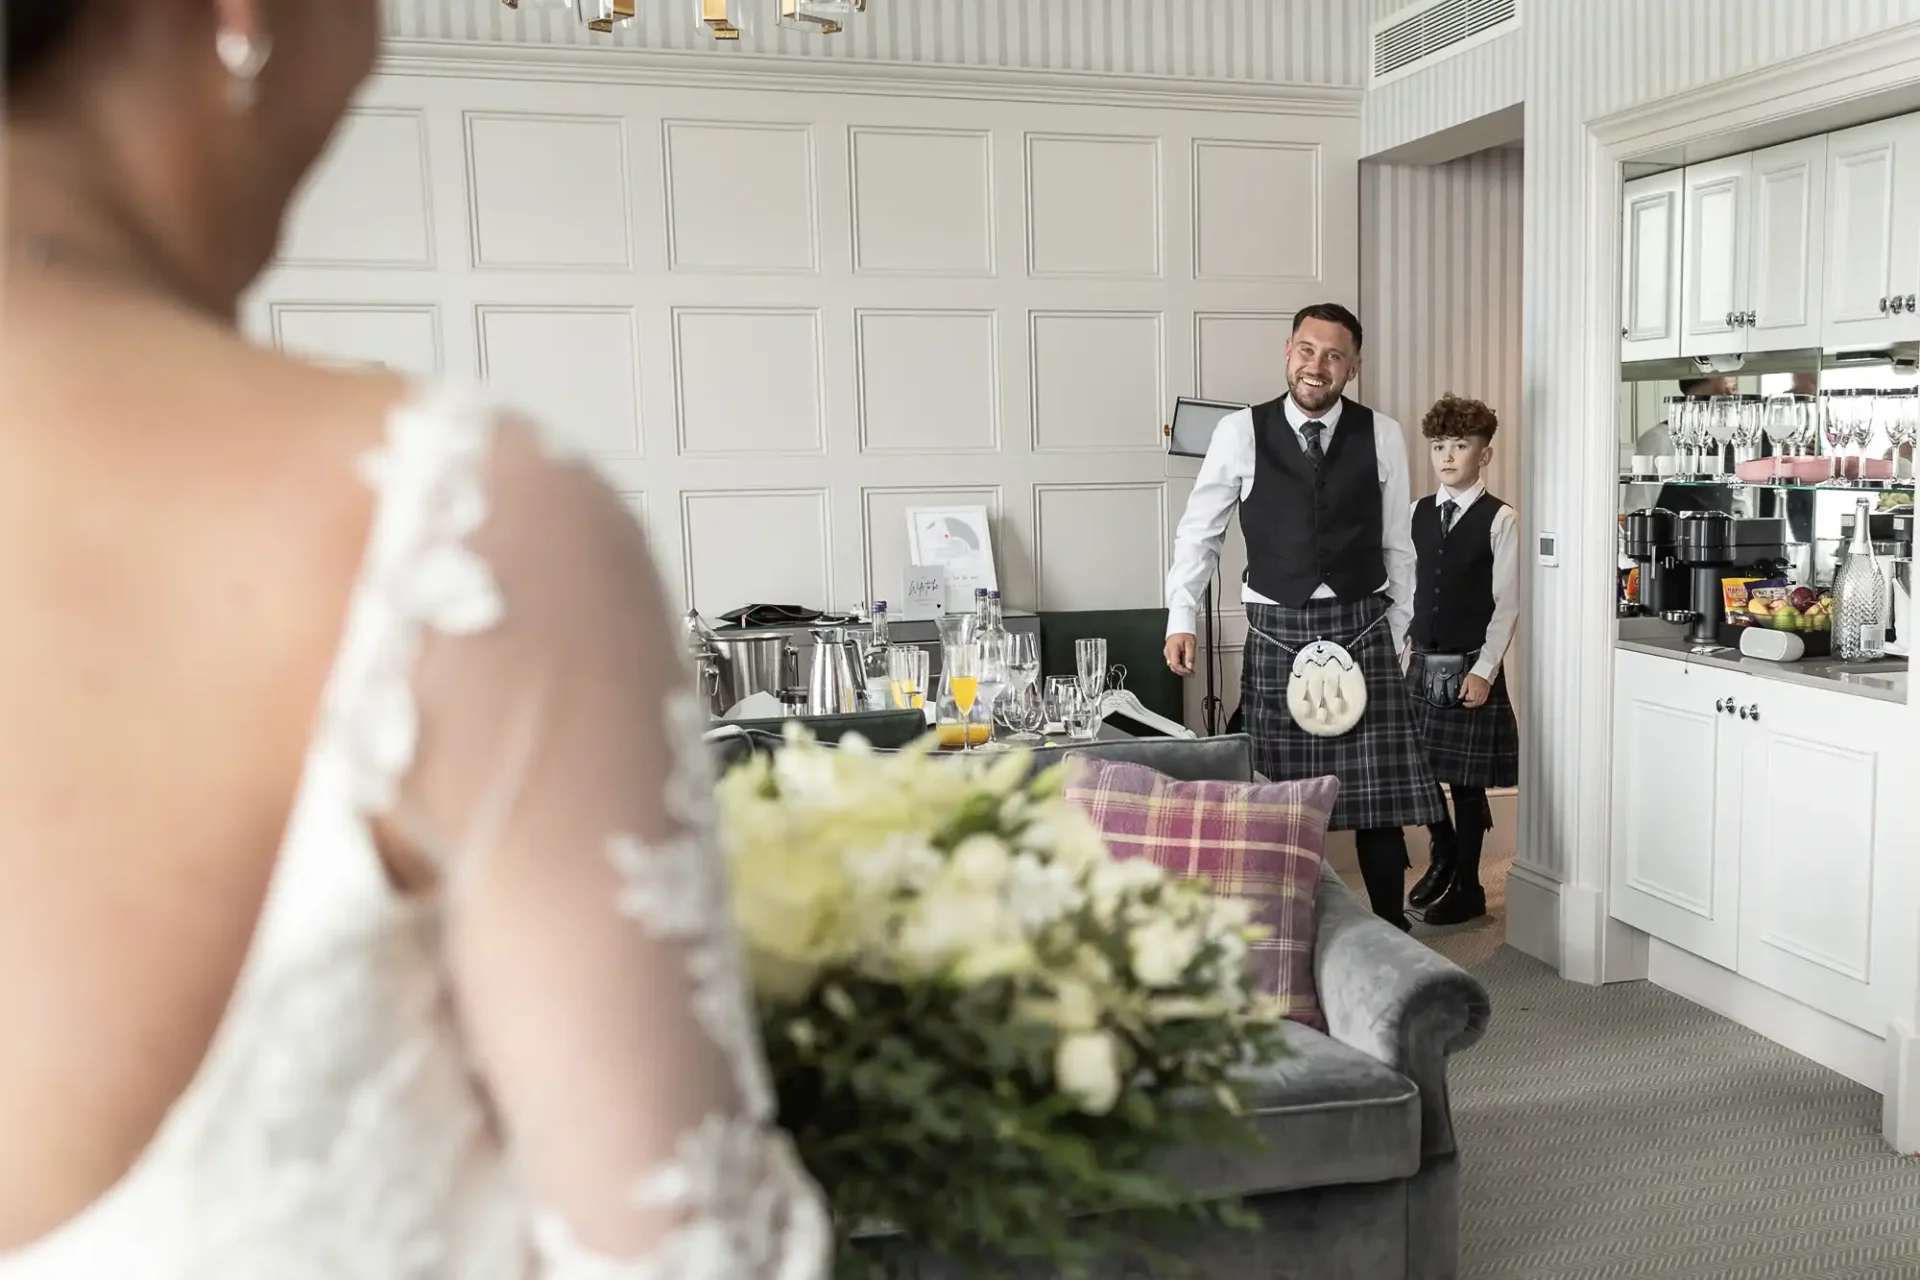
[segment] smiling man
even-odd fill
[[[1342,784],[1330,827],[1355,830],[1362,873],[1374,912],[1405,929],[1404,872],[1408,864],[1403,827],[1439,821],[1446,811],[1415,731],[1400,662],[1412,614],[1415,572],[1407,455],[1401,425],[1342,395],[1361,367],[1362,327],[1355,316],[1339,304],[1321,303],[1298,311],[1286,349],[1287,395],[1225,417],[1215,431],[1178,530],[1166,590],[1169,615],[1165,654],[1171,670],[1183,676],[1193,672],[1197,603],[1214,570],[1227,524],[1238,507],[1249,563],[1241,588],[1249,622],[1240,703],[1258,771],[1275,782],[1336,775]],[[1340,694],[1328,693],[1327,674],[1346,669],[1341,657],[1306,668],[1326,651],[1308,655],[1298,694],[1319,691],[1317,704],[1289,703],[1289,681],[1301,652],[1319,640],[1338,646],[1364,679],[1364,704],[1349,674]]]

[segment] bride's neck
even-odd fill
[[[22,122],[10,126],[5,169],[5,229],[9,263],[89,276],[104,285],[157,295],[184,306],[232,321],[240,291],[203,214],[205,199],[166,190],[167,165],[123,157],[124,144],[98,131]]]

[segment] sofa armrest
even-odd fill
[[[1324,870],[1316,895],[1315,973],[1318,995],[1332,1037],[1380,1060],[1413,1080],[1421,1095],[1423,1159],[1455,1150],[1446,1073],[1448,1057],[1477,1043],[1487,1027],[1491,1004],[1484,986],[1469,973],[1368,910],[1330,868]]]

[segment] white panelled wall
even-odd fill
[[[1358,86],[1365,66],[1366,14],[1354,0],[877,0],[839,35],[826,39],[767,23],[774,0],[732,0],[744,32],[739,42],[717,43],[695,22],[695,0],[640,0],[635,17],[605,36],[587,32],[568,10],[547,0],[523,0],[517,13],[495,0],[385,0],[387,33],[398,38],[511,44],[612,46],[660,51],[701,51],[729,58],[762,54],[835,60],[961,65],[976,67]]]
[[[1023,89],[957,69],[883,85],[812,76],[798,60],[760,62],[752,80],[661,55],[557,49],[517,50],[508,69],[413,45],[369,89],[294,211],[280,262],[246,303],[249,329],[290,352],[484,380],[585,447],[646,522],[666,581],[708,616],[758,601],[834,608],[900,592],[909,506],[968,503],[989,508],[1008,605],[1053,610],[1159,607],[1171,536],[1186,490],[1165,455],[1160,428],[1176,393],[1273,395],[1292,310],[1321,298],[1357,303],[1357,91],[1322,88],[1211,93]]]
[[[1577,575],[1597,539],[1612,540],[1613,510],[1590,509],[1594,468],[1608,468],[1604,436],[1588,419],[1586,323],[1593,300],[1586,297],[1585,252],[1593,147],[1586,122],[1621,109],[1920,18],[1920,0],[1525,0],[1520,30],[1368,94],[1363,109],[1364,152],[1381,153],[1524,100],[1525,190],[1521,416],[1528,423],[1520,504],[1525,534],[1529,696],[1523,709],[1522,807],[1516,879],[1543,890],[1523,903],[1510,883],[1515,942],[1537,952],[1557,947],[1558,921],[1521,919],[1528,909],[1554,910],[1551,888],[1567,878],[1582,833],[1603,829],[1585,807],[1605,803],[1603,790],[1585,784],[1608,773],[1609,760],[1588,758],[1585,738],[1567,730],[1575,708],[1599,706],[1602,689],[1585,687],[1575,639],[1607,624],[1612,602],[1604,584]],[[1557,534],[1559,568],[1538,565],[1533,540],[1543,533]],[[1374,0],[1374,18],[1401,7],[1397,0]]]

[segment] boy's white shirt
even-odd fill
[[[1519,542],[1517,518],[1511,505],[1503,505],[1493,518],[1489,533],[1493,556],[1492,587],[1494,605],[1479,659],[1470,671],[1491,683],[1497,675],[1516,630],[1519,613],[1518,583],[1519,577]],[[1455,523],[1487,490],[1483,479],[1476,478],[1473,484],[1457,491],[1444,484],[1439,485],[1434,496],[1436,506],[1450,500],[1458,504]],[[1420,505],[1417,499],[1410,507],[1410,514]]]

